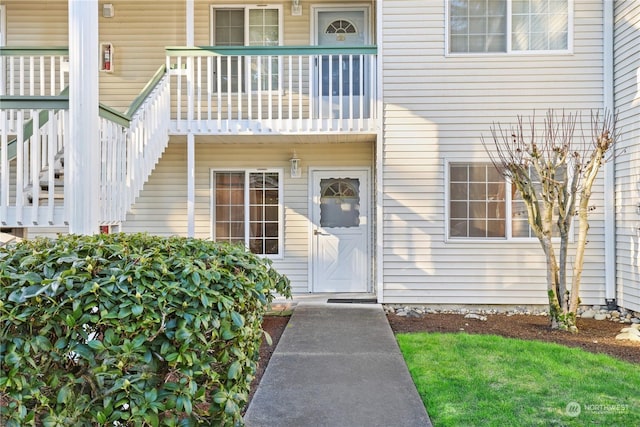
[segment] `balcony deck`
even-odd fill
[[[377,85],[376,71],[377,51],[376,46],[331,48],[312,46],[281,46],[277,47],[225,47],[167,48],[167,68],[171,77],[171,134],[193,133],[203,135],[232,134],[258,135],[300,134],[376,133],[378,128],[376,119]]]

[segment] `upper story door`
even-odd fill
[[[321,104],[316,106],[319,110],[322,118],[358,118],[361,114],[367,118],[369,109],[368,78],[369,71],[363,56],[358,55],[323,55],[316,63],[315,93]],[[315,29],[315,43],[319,46],[343,46],[347,47],[362,46],[370,43],[369,24],[369,7],[354,7],[330,8],[320,7],[314,9]]]

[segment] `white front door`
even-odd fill
[[[368,68],[363,56],[357,55],[322,55],[316,63],[316,92],[321,100],[321,113],[323,118],[337,118],[360,117],[361,113],[366,117],[369,109],[367,96]],[[369,43],[369,37],[368,8],[358,7],[349,7],[345,8],[315,8],[315,43],[319,46],[347,47],[362,46]]]
[[[311,264],[313,292],[366,292],[370,290],[369,281],[371,261],[370,243],[368,170],[352,170],[312,171],[312,196],[311,217],[312,221],[312,251]]]

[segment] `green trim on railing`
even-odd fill
[[[33,124],[33,119],[31,119],[25,123],[23,127],[23,140],[27,140],[33,136],[34,129]],[[40,128],[45,125],[48,121],[50,116],[49,114],[49,110],[43,110],[39,112],[39,120]]]
[[[14,140],[9,141],[7,150],[8,154],[8,158],[10,162],[11,161],[15,158],[17,157],[17,138],[12,139]]]
[[[29,139],[33,134],[33,118],[30,118],[23,126],[23,141]],[[7,151],[9,160],[13,160],[17,154],[17,138],[12,139],[14,140],[9,141]],[[49,110],[44,110],[39,112],[39,119],[40,127],[44,126],[48,122],[49,118]],[[56,109],[68,109],[68,94],[69,88],[67,85],[60,94],[57,98],[59,98],[66,101],[66,108],[53,108]],[[0,96],[0,104],[2,98],[5,98]],[[23,96],[18,98],[24,98]]]
[[[346,55],[368,55],[377,54],[377,46],[341,46],[337,47],[321,46],[247,46],[243,47],[233,46],[208,46],[188,47],[170,46],[165,48],[166,52],[168,56],[269,56],[296,55],[300,56],[317,55],[337,55],[341,54]]]
[[[0,109],[40,109],[39,116],[39,121],[40,127],[44,126],[49,120],[49,111],[54,110],[69,109],[69,88],[68,86],[57,96],[0,96]],[[162,65],[131,104],[124,114],[101,103],[99,105],[99,117],[112,121],[126,128],[129,128],[133,117],[149,95],[163,78],[166,72],[166,65]],[[33,119],[29,119],[23,126],[23,141],[29,139],[33,134]],[[7,151],[9,160],[13,160],[17,154],[17,137],[9,141]],[[33,52],[37,48],[31,48]]]
[[[129,128],[131,121],[131,117],[125,114],[103,104],[99,104],[99,115],[100,117],[114,122],[124,127]]]
[[[124,113],[126,116],[133,117],[138,110],[150,94],[155,88],[165,75],[166,71],[166,65],[163,64],[156,72],[150,80],[145,86],[140,93],[132,102],[128,109]]]
[[[69,54],[69,47],[57,47],[35,46],[6,46],[4,47],[0,47],[0,56],[38,56],[45,55],[58,56],[62,55],[65,56]]]
[[[52,96],[15,96],[8,95],[4,96],[0,96],[0,110],[11,109],[44,109],[53,110],[68,109],[69,105],[69,97],[64,95]]]

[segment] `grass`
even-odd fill
[[[570,348],[555,344],[519,340],[487,335],[414,333],[397,335],[397,339],[416,386],[434,426],[640,426],[640,366],[618,360],[608,356],[589,353],[577,348]]]

